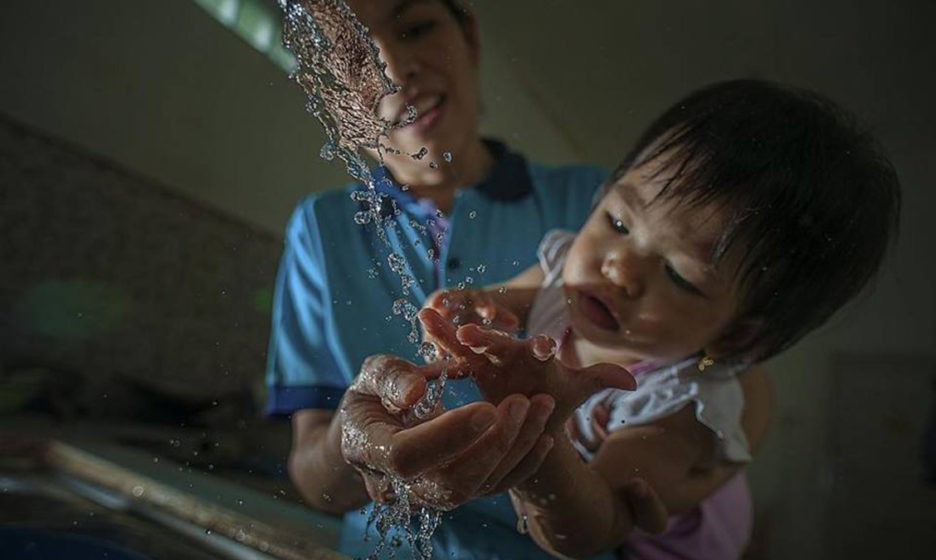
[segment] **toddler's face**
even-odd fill
[[[625,363],[646,359],[679,359],[716,344],[737,316],[740,292],[734,281],[737,259],[731,251],[715,267],[710,257],[724,227],[723,210],[715,205],[702,206],[676,205],[672,199],[653,200],[663,188],[668,172],[652,177],[665,158],[658,159],[631,170],[613,186],[593,212],[571,247],[563,274],[573,331],[595,349],[604,361],[611,359]]]

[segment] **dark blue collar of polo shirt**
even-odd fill
[[[495,140],[485,139],[484,143],[494,158],[495,162],[490,174],[481,182],[469,188],[474,188],[482,195],[494,200],[507,201],[521,198],[532,192],[532,182],[525,158],[521,155],[509,150],[505,144]],[[394,204],[381,204],[382,214],[388,215],[394,211],[394,205],[400,206],[423,223],[434,217],[436,212],[435,206],[427,201],[418,199],[400,186],[390,174],[385,166],[379,166],[372,171],[376,192],[391,198]]]

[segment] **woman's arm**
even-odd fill
[[[333,514],[338,514],[366,504],[370,501],[361,476],[341,455],[341,426],[334,411],[316,409],[298,410],[292,417],[293,439],[288,465],[291,480],[312,507]]]

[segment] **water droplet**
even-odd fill
[[[449,152],[443,152],[443,159],[447,162],[451,162],[453,159],[453,157],[451,153]]]
[[[472,220],[476,218],[477,214],[477,212],[473,210],[469,212],[468,217]]]
[[[366,211],[360,211],[354,214],[354,219],[355,223],[359,225],[365,225],[371,223],[372,219],[371,213]]]
[[[333,141],[329,140],[322,147],[320,151],[319,156],[323,159],[327,161],[331,161],[335,158],[337,146]]]
[[[520,264],[518,260],[513,260],[511,264],[515,267],[519,266],[519,264]]]
[[[517,524],[517,532],[524,535],[528,534],[528,517],[525,513],[518,517]]]
[[[499,288],[498,289],[498,293],[502,294],[506,294],[507,292],[507,288],[503,286]]]
[[[142,497],[145,492],[145,490],[143,486],[138,485],[133,487],[131,492],[134,497]]]
[[[433,169],[438,169],[439,165],[435,161],[431,161],[429,164],[429,167]]]
[[[428,341],[425,341],[420,344],[418,351],[418,354],[424,358],[430,358],[434,356],[436,352],[436,346],[432,343]]]
[[[477,272],[480,274],[482,274],[486,271],[486,267],[484,264],[480,264],[477,268]]]
[[[428,154],[428,150],[426,147],[422,147],[417,153],[411,155],[412,158],[416,160],[421,160]]]

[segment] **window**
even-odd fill
[[[295,57],[282,45],[282,24],[281,14],[272,0],[195,0],[195,2],[221,23],[234,32],[257,50],[265,54],[276,64],[287,72],[292,72],[296,66]]]

